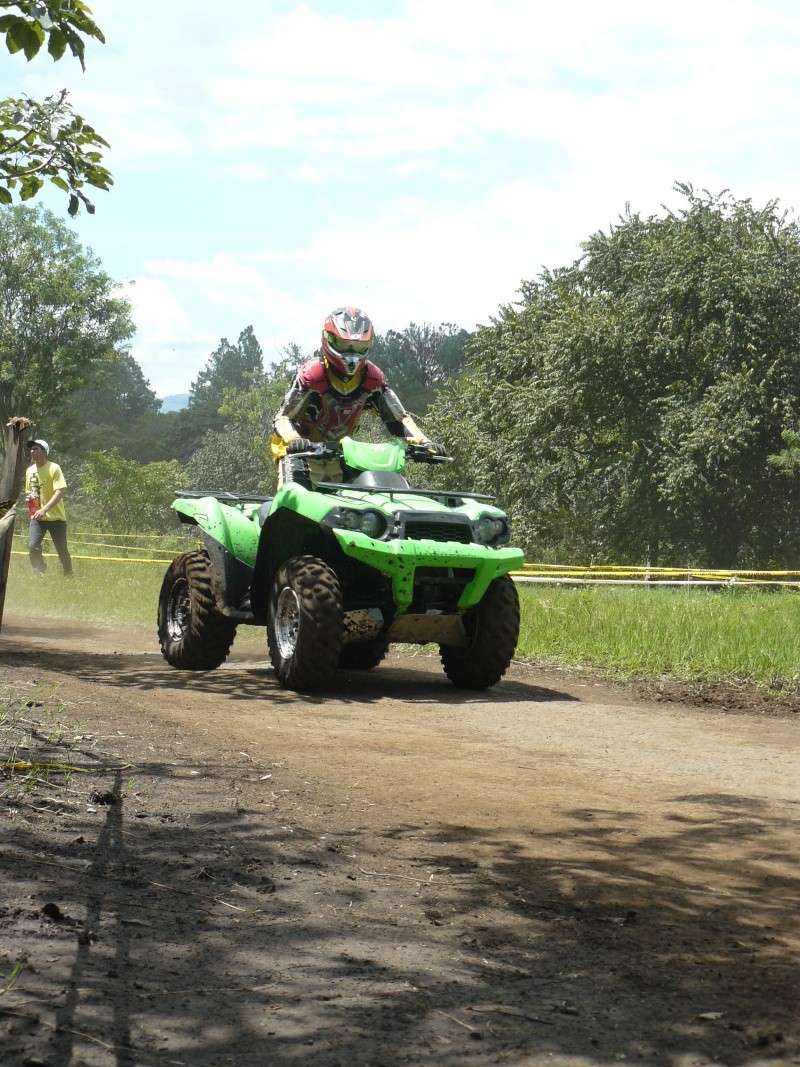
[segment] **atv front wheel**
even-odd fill
[[[363,670],[369,670],[379,665],[387,654],[388,648],[388,643],[380,639],[371,641],[348,644],[342,647],[339,657],[338,665],[340,669]]]
[[[236,624],[216,611],[211,586],[211,563],[204,549],[181,554],[173,560],[165,575],[160,592],[158,610],[158,634],[162,654],[169,664],[179,669],[207,670],[219,667],[226,658],[235,636]]]
[[[484,689],[496,684],[504,675],[512,659],[519,635],[520,611],[517,589],[512,579],[507,575],[492,581],[479,605],[464,613],[464,624],[468,639],[467,647],[440,646],[441,660],[447,677],[459,688]]]
[[[342,593],[339,581],[334,571],[322,560],[312,556],[300,556],[289,560],[277,570],[270,593],[267,634],[271,661],[281,685],[301,692],[322,688],[332,681],[340,656],[343,627]]]

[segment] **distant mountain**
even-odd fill
[[[189,393],[183,394],[174,394],[161,398],[161,412],[164,413],[179,411],[187,407],[189,400]]]

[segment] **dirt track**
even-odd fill
[[[0,911],[0,972],[23,947],[29,960],[17,986],[0,1000],[0,1036],[10,1009],[6,1045],[13,1064],[375,1064],[412,1063],[605,1064],[625,1058],[658,1064],[800,1062],[800,878],[797,870],[800,793],[797,717],[773,718],[642,702],[624,690],[519,668],[489,695],[463,695],[446,683],[434,657],[392,657],[374,673],[345,675],[339,694],[305,698],[278,690],[252,637],[220,672],[181,674],[164,666],[150,634],[23,623],[12,616],[0,642],[0,681],[78,721],[71,744],[115,798],[104,808],[80,798],[55,815],[52,803],[17,801],[2,859],[11,891]],[[65,918],[54,923],[39,913],[44,902],[57,902]]]

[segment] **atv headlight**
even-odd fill
[[[342,507],[335,507],[324,517],[323,524],[330,527],[361,532],[370,537],[380,537],[385,531],[387,524],[385,519],[379,512],[372,510],[359,510]]]
[[[360,529],[360,512],[348,509],[341,509],[336,525],[349,530],[356,530]]]
[[[369,510],[361,513],[361,529],[363,533],[373,538],[379,537],[386,530],[386,520],[379,512]]]
[[[489,545],[508,541],[510,535],[507,521],[490,515],[483,515],[474,523],[473,527],[475,538],[480,544]]]

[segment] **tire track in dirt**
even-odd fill
[[[443,679],[436,658],[393,655],[373,673],[347,672],[338,693],[303,697],[278,689],[255,641],[241,643],[223,670],[199,674],[170,671],[154,652],[154,638],[138,632],[12,620],[0,641],[0,681],[43,693],[73,714],[139,785],[131,791],[108,771],[121,800],[112,811],[59,817],[28,811],[12,819],[18,863],[2,856],[14,882],[17,913],[0,915],[0,945],[7,954],[26,937],[37,968],[11,996],[53,996],[64,1056],[68,1030],[84,1030],[112,1048],[70,1037],[86,1063],[342,1063],[602,1063],[625,1057],[658,1064],[789,1062],[797,1055],[800,776],[796,722],[639,702],[631,691],[520,669],[490,694],[460,694]],[[63,907],[84,925],[53,935],[26,902],[51,888],[25,854],[59,863],[82,858],[81,870],[55,872]],[[70,854],[59,827],[66,818],[83,843]],[[78,934],[94,923],[99,940],[82,944]],[[41,1054],[55,1047],[45,1025]]]

